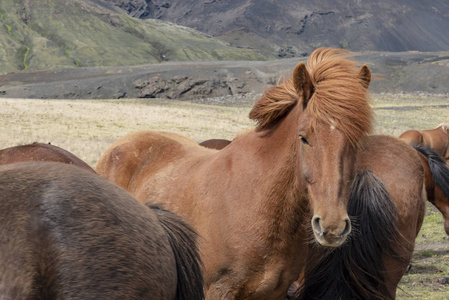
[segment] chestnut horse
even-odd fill
[[[398,137],[407,143],[417,145],[423,145],[429,147],[433,149],[442,156],[447,162],[449,159],[449,123],[442,123],[435,128],[431,130],[410,130],[403,133]]]
[[[415,145],[411,144],[419,153],[424,169],[427,198],[442,214],[444,219],[444,228],[447,235],[449,235],[449,166],[442,156],[432,149],[421,145]]]
[[[419,165],[421,159],[425,168],[426,190],[435,185],[428,186],[427,178],[441,178],[449,189],[449,174],[442,162],[431,149],[421,147],[419,159],[412,149],[395,138],[386,136],[369,136],[358,154],[358,173],[353,185],[349,199],[348,213],[352,219],[353,232],[346,243],[331,252],[311,243],[305,271],[307,269],[307,281],[303,272],[300,277],[291,287],[288,293],[288,299],[395,299],[397,286],[411,261],[416,237],[421,227],[425,211],[425,198],[422,194],[423,173]],[[428,164],[433,166],[432,173]],[[434,195],[427,192],[427,196]]]
[[[187,138],[173,133],[145,131],[131,134],[120,139],[103,154],[96,167],[96,172],[129,191],[141,201],[154,201],[186,218],[201,236],[199,247],[204,266],[206,299],[284,299],[291,283],[297,279],[307,256],[297,256],[302,252],[307,253],[311,225],[316,241],[324,246],[337,247],[343,243],[352,229],[346,209],[352,180],[355,176],[357,149],[372,127],[373,112],[369,104],[368,91],[371,73],[366,65],[357,70],[355,62],[347,59],[348,51],[320,48],[313,52],[305,64],[299,63],[294,70],[293,77],[267,90],[255,104],[249,115],[251,119],[259,121],[256,130],[240,135],[220,151],[208,149]]]
[[[83,168],[92,172],[95,172],[89,165],[73,154],[68,151],[56,146],[49,144],[35,142],[35,143],[11,147],[0,150],[0,165],[20,162],[33,161],[51,161],[71,164]]]
[[[449,178],[449,171],[444,172],[448,175],[442,176],[433,176],[429,168],[433,166],[438,167],[438,164],[434,163],[429,163],[428,159],[429,155],[425,155],[430,151],[420,146],[432,148],[437,154],[430,154],[430,157],[435,161],[439,161],[443,160],[449,168],[449,123],[443,123],[431,130],[410,130],[403,133],[398,137],[402,140],[414,146],[422,155],[423,165],[426,172],[426,188],[428,200],[441,212],[445,221],[444,225],[445,231],[449,236]],[[444,166],[439,168],[444,171]]]
[[[0,166],[0,294],[3,299],[203,299],[201,265],[196,244],[196,233],[178,216],[168,211],[144,205],[122,189],[93,173],[70,165],[52,162],[25,162]]]

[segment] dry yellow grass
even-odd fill
[[[224,107],[173,101],[115,100],[106,101],[102,100],[40,100],[18,99],[0,99],[1,114],[0,148],[35,142],[51,143],[73,153],[94,167],[100,156],[114,141],[130,132],[144,130],[172,131],[186,136],[198,142],[211,138],[222,138],[231,139],[238,133],[254,125],[247,117],[249,108],[243,107]]]
[[[72,152],[94,167],[103,151],[120,137],[134,131],[151,130],[172,131],[186,136],[198,142],[211,138],[220,138],[231,139],[237,134],[255,125],[247,116],[251,108],[251,104],[236,107],[200,104],[179,101],[149,100],[58,100],[16,99],[0,98],[1,114],[0,148],[35,142],[51,143]],[[440,123],[449,121],[449,101],[447,95],[399,95],[383,94],[373,96],[373,106],[376,111],[376,133],[398,135],[409,128],[419,128],[426,129],[433,128]]]

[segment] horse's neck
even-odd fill
[[[251,167],[254,168],[253,174],[256,176],[263,176],[263,185],[264,192],[263,203],[264,214],[279,221],[279,226],[276,230],[287,232],[291,232],[291,230],[297,230],[298,222],[302,222],[305,217],[308,205],[306,189],[299,168],[299,153],[298,149],[299,145],[296,127],[296,116],[289,120],[288,118],[270,133],[264,132],[251,132],[239,138],[234,145],[237,147],[244,147],[246,155],[251,156],[253,164]]]
[[[440,128],[443,134],[444,136],[445,134],[446,139],[449,140],[449,125],[442,125]]]
[[[449,124],[445,124],[441,126],[441,129],[445,137],[445,144],[443,156],[449,163]]]
[[[298,180],[298,147],[299,145],[296,130],[296,124],[289,125],[288,118],[276,128],[270,131],[250,132],[235,141],[236,146],[245,148],[244,152],[248,154],[254,162],[253,168],[269,172],[263,174],[266,180],[267,185],[279,184],[280,179],[290,182],[294,180],[296,184]]]

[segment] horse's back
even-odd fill
[[[33,143],[31,144],[21,145],[7,148],[0,150],[0,165],[30,161],[48,161],[59,162],[68,164],[72,164],[90,171],[95,172],[89,165],[72,153],[64,149],[50,144],[40,143]]]
[[[424,146],[430,147],[443,157],[445,160],[449,160],[449,134],[447,125],[446,124],[437,127],[431,130],[421,130],[423,136],[424,142],[423,141]]]
[[[97,173],[106,178],[117,185],[126,189],[132,193],[140,188],[140,186],[160,170],[177,161],[191,154],[196,155],[202,152],[208,152],[213,150],[202,147],[190,139],[174,133],[146,131],[132,133],[123,137],[106,150],[99,160],[95,169]]]
[[[7,299],[56,298],[97,299],[101,298],[164,299],[173,299],[176,291],[176,262],[167,237],[155,214],[124,191],[96,175],[82,169],[58,163],[21,163],[6,165],[0,168],[0,294]]]
[[[422,145],[431,148],[441,155],[447,160],[449,160],[449,136],[448,127],[445,123],[433,129],[425,130],[410,130],[405,132],[399,136],[399,138],[409,144],[416,145]]]
[[[423,137],[422,133],[418,130],[409,130],[407,131],[406,131],[399,136],[399,139],[402,140],[408,144],[416,144],[414,145],[422,144],[423,142]]]

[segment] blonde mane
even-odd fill
[[[315,118],[310,126],[314,126],[320,121],[336,127],[344,133],[351,143],[357,144],[363,136],[372,131],[373,114],[367,89],[363,85],[358,75],[358,63],[346,59],[353,53],[340,49],[321,48],[314,51],[307,60],[307,70],[309,74],[314,88],[314,92],[306,105]],[[296,91],[292,78],[288,78],[284,82],[265,91],[250,113],[250,118],[258,121],[257,130],[269,129],[281,120],[300,101],[300,94]]]
[[[449,123],[448,123],[442,122],[444,123],[441,123],[435,128],[442,127],[442,129],[446,131],[447,130],[449,130]]]

